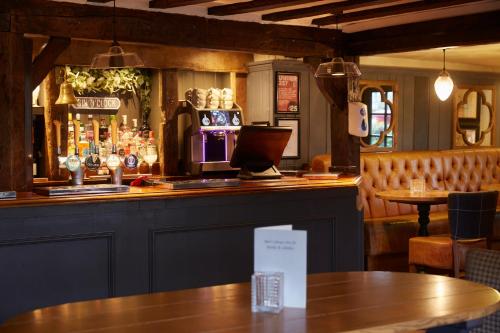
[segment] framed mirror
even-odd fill
[[[361,80],[359,85],[360,91],[361,101],[367,105],[369,133],[367,137],[360,138],[361,148],[362,151],[375,151],[394,150],[397,145],[397,130],[398,108],[398,84],[394,81],[383,81]]]
[[[452,140],[454,148],[464,147],[495,146],[495,139],[494,135],[495,131],[495,87],[491,86],[460,86],[455,89],[454,96],[453,131],[453,135]]]

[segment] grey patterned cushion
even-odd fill
[[[465,269],[466,275],[466,279],[483,284],[487,285],[500,291],[500,251],[480,249],[470,249],[467,254]],[[482,326],[474,329],[470,332],[479,333],[500,333],[500,311],[497,312],[485,318],[484,318]]]

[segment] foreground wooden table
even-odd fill
[[[141,332],[288,332],[399,332],[445,325],[483,317],[500,308],[500,295],[495,289],[467,281],[434,275],[384,272],[317,273],[308,277],[308,297],[307,310],[287,308],[278,315],[264,313],[252,314],[250,308],[250,287],[248,283],[234,284],[172,292],[73,303],[36,310],[13,318],[0,327],[0,332],[40,332],[47,333],[70,332]]]
[[[418,220],[419,226],[418,236],[427,236],[429,235],[427,227],[430,221],[429,217],[430,207],[432,205],[448,203],[447,202],[449,191],[432,190],[421,192],[412,192],[408,189],[401,190],[390,190],[377,192],[375,196],[382,199],[395,202],[417,205],[419,216]]]

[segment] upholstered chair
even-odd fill
[[[467,254],[465,268],[465,279],[486,285],[487,285],[500,291],[500,251],[480,249],[471,249]],[[484,318],[480,327],[471,330],[472,333],[496,333],[500,332],[500,311]]]
[[[440,235],[425,237],[414,237],[409,239],[409,259],[410,271],[416,271],[416,267],[423,266],[453,271],[455,277],[459,277],[460,270],[464,268],[465,256],[468,249],[472,247],[479,248],[489,248],[489,239],[492,234],[493,225],[495,217],[498,194],[498,191],[486,191],[482,192],[462,192],[450,193],[448,197],[448,218],[450,229],[450,235]]]

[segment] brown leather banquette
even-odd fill
[[[421,151],[377,153],[362,153],[360,162],[362,181],[360,188],[360,198],[364,207],[366,269],[371,270],[395,270],[408,271],[408,239],[416,235],[418,228],[418,214],[415,206],[386,201],[375,197],[375,192],[380,190],[409,188],[409,181],[414,178],[424,178],[428,188],[455,191],[479,191],[482,184],[500,183],[500,148],[449,150],[439,151]],[[431,206],[429,230],[430,234],[442,234],[448,232],[447,211],[446,205]],[[312,162],[313,172],[326,172],[330,165],[330,155],[319,155],[314,158]],[[495,224],[495,235],[500,235],[500,223]]]

